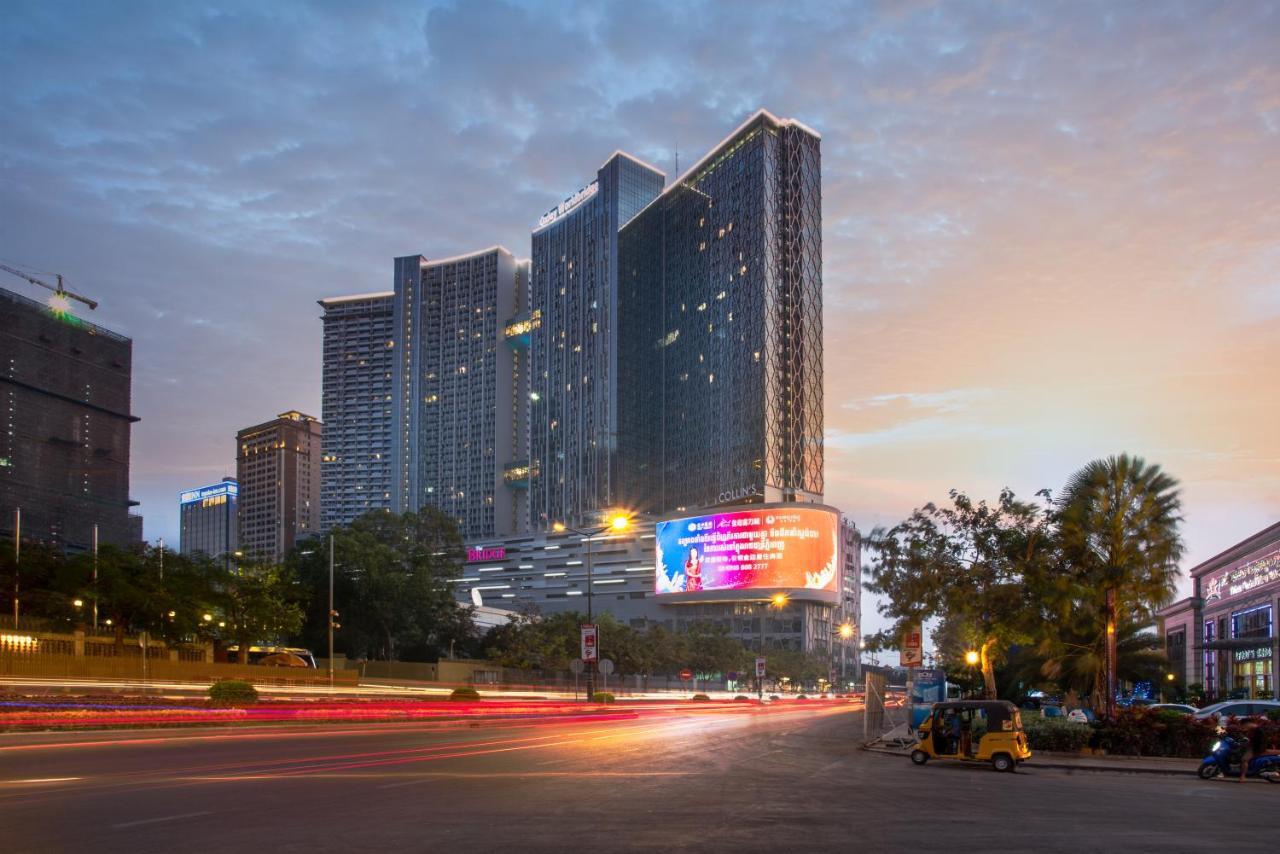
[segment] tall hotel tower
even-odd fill
[[[661,171],[619,151],[598,168],[596,179],[544,215],[532,235],[532,314],[538,320],[531,332],[529,497],[531,526],[543,531],[556,522],[579,524],[591,512],[612,506],[622,497],[616,466],[619,425],[619,367],[618,231],[642,208],[661,193],[666,177]]]
[[[820,135],[793,120],[780,119],[763,110],[755,113],[622,228],[618,238],[620,307],[625,317],[619,340],[621,469],[628,504],[638,510],[662,514],[718,504],[769,501],[821,501],[823,490],[823,399]]]
[[[297,411],[288,411],[269,421],[237,432],[237,476],[239,496],[239,540],[242,551],[249,557],[273,563],[279,563],[299,541],[317,535],[320,518],[320,471],[322,424],[313,417]]]
[[[394,325],[396,342],[393,375],[392,462],[395,479],[391,508],[401,513],[432,504],[457,520],[463,538],[504,535],[526,530],[520,514],[524,505],[521,478],[508,476],[519,461],[527,459],[523,401],[518,399],[522,382],[519,347],[508,337],[508,327],[525,307],[521,292],[528,284],[527,266],[502,247],[494,247],[471,254],[432,261],[418,254],[395,259]]]
[[[393,372],[395,368],[394,313],[394,292],[376,292],[320,300],[324,330],[323,343],[322,416],[324,425],[321,467],[321,532],[346,524],[370,510],[390,508],[394,486],[392,452]]]

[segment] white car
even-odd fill
[[[1199,719],[1204,719],[1216,716],[1221,718],[1234,717],[1245,717],[1259,715],[1265,715],[1272,710],[1280,710],[1280,701],[1254,700],[1231,700],[1213,704],[1198,711],[1193,716]]]
[[[1201,711],[1196,707],[1185,704],[1169,703],[1161,703],[1148,706],[1146,708],[1157,710],[1171,710],[1189,715],[1193,715]]]

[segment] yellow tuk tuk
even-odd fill
[[[911,752],[911,760],[919,766],[934,758],[974,762],[990,762],[997,771],[1015,772],[1019,762],[1029,759],[1032,755],[1022,728],[1020,713],[1015,705],[1006,701],[950,701],[934,704],[930,716],[923,721],[917,734],[918,740]]]

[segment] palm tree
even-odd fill
[[[1050,628],[1048,636],[1026,657],[1026,670],[1034,670],[1036,676],[1050,680],[1063,690],[1091,697],[1090,705],[1096,710],[1105,707],[1104,689],[1107,636],[1095,610],[1084,606]],[[1116,668],[1118,677],[1134,681],[1157,681],[1168,666],[1160,638],[1137,621],[1121,617],[1114,633],[1116,652]]]
[[[1091,462],[1072,476],[1059,500],[1061,536],[1064,554],[1077,582],[1089,591],[1102,591],[1105,626],[1102,671],[1106,717],[1115,717],[1117,678],[1117,614],[1122,602],[1128,619],[1139,623],[1153,616],[1155,610],[1171,598],[1178,574],[1177,563],[1184,550],[1178,529],[1181,520],[1178,482],[1155,465],[1124,454]]]

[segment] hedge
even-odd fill
[[[592,701],[596,703],[611,703],[615,702],[615,696],[612,692],[598,691],[592,695]]]
[[[454,701],[476,702],[482,698],[479,693],[475,688],[467,687],[459,687],[452,690],[449,696],[449,700]]]
[[[1087,724],[1077,723],[1061,717],[1044,718],[1039,716],[1034,717],[1026,716],[1024,726],[1029,745],[1033,751],[1038,750],[1068,752],[1077,752],[1088,746],[1093,735],[1093,729]]]
[[[256,704],[258,700],[258,693],[251,683],[243,680],[226,679],[218,681],[212,684],[208,690],[210,705],[218,707],[239,707]]]

